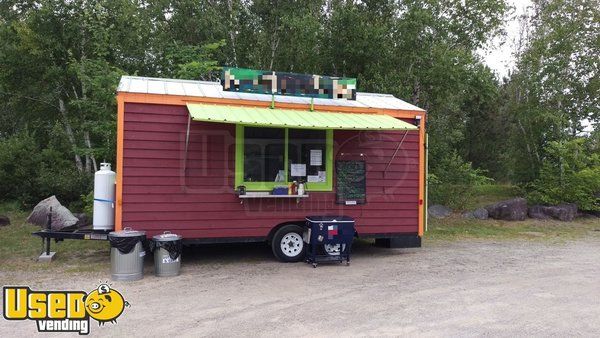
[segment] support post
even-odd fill
[[[51,231],[52,217],[52,207],[50,207],[50,211],[47,216],[47,231]],[[48,237],[46,238],[45,239],[45,253],[46,255],[50,255],[50,238]]]
[[[50,249],[50,241],[51,241],[50,237],[45,237],[43,240],[44,249],[38,259],[39,262],[51,262],[54,257],[56,252],[51,252]],[[52,226],[52,207],[50,207],[50,212],[48,213],[46,231],[50,232],[51,230],[52,232],[51,224]]]
[[[191,119],[192,119],[190,115],[188,121],[187,125],[187,129],[186,134],[184,159],[182,160],[184,161],[183,166],[183,170],[184,178],[187,177],[187,159],[189,142],[190,132]]]

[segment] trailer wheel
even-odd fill
[[[306,247],[302,235],[304,229],[300,226],[293,224],[289,224],[282,227],[276,231],[271,242],[272,250],[276,258],[284,262],[298,262],[304,259]]]

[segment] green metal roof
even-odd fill
[[[388,115],[313,111],[308,111],[285,109],[218,105],[189,103],[187,105],[192,120],[199,121],[238,124],[271,127],[285,127],[307,129],[372,130],[418,130],[416,126]]]

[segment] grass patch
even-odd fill
[[[11,225],[0,228],[0,266],[2,271],[22,271],[57,270],[71,272],[98,271],[108,269],[110,263],[108,242],[104,241],[82,240],[67,240],[60,242],[51,241],[51,250],[56,252],[55,260],[50,263],[38,263],[37,259],[43,249],[41,238],[32,235],[33,232],[38,231],[40,227],[25,223],[28,213],[18,209],[15,204],[0,204],[0,214],[7,215],[11,221]]]
[[[436,219],[430,218],[428,229],[424,237],[431,240],[487,239],[502,240],[519,239],[559,241],[568,240],[579,238],[586,236],[600,236],[600,219],[578,219],[573,222],[563,222],[551,220],[540,220],[528,219],[524,221],[513,222],[493,220],[494,219],[482,220],[465,219],[458,215],[454,215],[444,219]]]
[[[489,219],[488,220],[464,219],[458,212],[450,217],[442,219],[429,218],[428,230],[425,234],[425,238],[431,240],[456,240],[472,238],[481,239],[507,240],[513,239],[548,240],[566,240],[578,238],[585,236],[600,236],[600,218],[579,218],[572,222],[562,222],[555,220],[545,220],[527,219],[523,221],[512,222]],[[520,188],[512,185],[502,185],[497,184],[477,186],[473,188],[473,196],[467,204],[467,210],[472,210],[516,197],[521,197],[525,194]]]

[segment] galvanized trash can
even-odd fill
[[[170,231],[166,231],[162,234],[153,236],[154,264],[155,270],[155,275],[159,277],[177,276],[180,272],[182,244],[182,237],[179,235],[168,232]]]
[[[143,279],[143,269],[145,250],[142,243],[147,239],[144,231],[137,231],[126,227],[123,231],[109,232],[108,238],[111,246],[111,276],[113,280],[120,281],[131,281]]]

